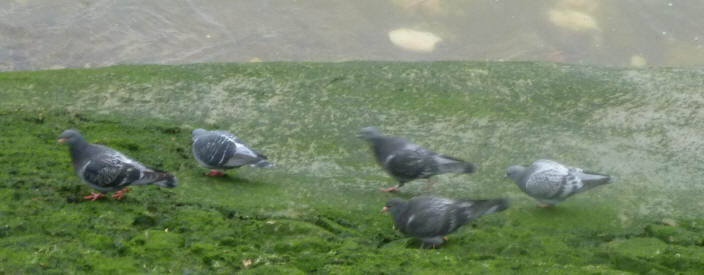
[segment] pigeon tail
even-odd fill
[[[152,170],[154,171],[146,172],[145,170],[143,178],[148,184],[154,184],[163,187],[172,188],[177,187],[177,178],[172,175],[162,171],[156,170]]]
[[[509,203],[508,199],[502,198],[501,199],[481,200],[469,200],[465,203],[469,203],[468,207],[465,211],[466,217],[469,220],[475,219],[482,216],[497,212],[503,211],[509,208]]]
[[[598,186],[611,183],[613,182],[613,177],[607,175],[589,171],[582,170],[574,174],[582,181],[583,185],[582,191]]]
[[[439,173],[455,173],[459,174],[468,173],[472,173],[476,171],[476,165],[470,162],[468,162],[458,159],[446,156],[441,155],[436,157],[438,163],[438,167]]]
[[[271,168],[275,166],[271,163],[265,160],[260,160],[260,161],[251,165],[252,167],[263,168]]]

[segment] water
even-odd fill
[[[241,1],[210,0],[206,1],[168,0],[155,1],[121,0],[82,1],[78,0],[8,0],[0,2],[0,71],[27,70],[70,67],[91,67],[140,63],[171,64],[209,62],[390,60],[524,60],[622,66],[684,66],[704,64],[704,4],[698,1],[601,1],[579,0],[531,1],[461,1],[421,0],[295,1],[287,0]]]

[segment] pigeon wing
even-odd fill
[[[206,166],[211,167],[221,167],[226,166],[228,162],[235,154],[237,150],[237,145],[235,140],[225,135],[205,135],[197,138],[193,144],[193,153],[197,160]]]
[[[453,213],[457,210],[453,206],[454,200],[442,198],[421,196],[413,199],[410,203],[410,208],[406,213],[405,225],[399,227],[405,230],[404,233],[414,236],[423,238],[441,236],[453,231],[461,225]]]
[[[226,166],[231,167],[237,167],[245,165],[257,163],[261,160],[267,157],[263,157],[255,151],[244,144],[240,143],[235,143],[236,149],[235,153],[231,157],[225,164]]]
[[[552,198],[559,194],[562,190],[564,188],[565,178],[568,174],[567,167],[554,161],[546,160],[540,160],[535,162],[529,167],[525,177],[525,191],[526,193],[538,199],[543,199]]]
[[[419,178],[425,178],[434,175],[437,168],[437,163],[432,158],[433,153],[420,147],[410,147],[395,152],[386,158],[383,163],[383,167],[387,169],[388,172],[396,178],[405,181],[407,181]]]
[[[142,176],[144,167],[137,162],[131,161],[120,154],[107,154],[105,155],[100,155],[87,161],[81,169],[80,174],[82,179],[89,185],[100,191],[105,192],[113,191],[122,189],[139,180]]]

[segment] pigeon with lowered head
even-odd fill
[[[267,157],[245,144],[230,132],[219,130],[209,131],[199,128],[192,131],[193,140],[192,149],[195,160],[202,166],[211,169],[207,176],[224,176],[224,170],[228,169],[237,168],[246,165],[261,168],[270,168],[274,165],[267,161]]]
[[[393,136],[384,136],[378,129],[371,127],[362,128],[361,137],[369,142],[379,165],[388,173],[395,178],[398,184],[389,188],[381,189],[385,192],[395,192],[407,182],[417,179],[423,178],[428,180],[428,189],[431,189],[433,183],[429,178],[435,175],[449,173],[472,173],[476,170],[476,166],[472,163],[455,158],[439,154],[412,143],[402,138]]]
[[[129,158],[117,151],[103,145],[88,143],[77,130],[70,129],[65,131],[59,136],[58,144],[68,144],[75,172],[85,184],[99,191],[98,193],[94,192],[83,198],[89,200],[94,201],[105,196],[101,193],[119,191],[111,197],[121,200],[125,193],[129,191],[128,186],[133,185],[139,185],[154,184],[164,187],[173,188],[177,186],[177,180],[174,176],[159,170],[148,168],[136,161]]]
[[[462,226],[481,216],[505,210],[510,206],[507,199],[478,200],[456,199],[452,199],[429,196],[418,196],[408,200],[397,198],[390,198],[381,212],[390,212],[399,231],[405,234],[421,239],[423,243],[422,247],[429,243],[433,248],[442,244],[447,240],[445,235],[452,233]]]
[[[521,190],[537,200],[541,203],[541,207],[551,207],[561,202],[571,196],[584,191],[588,190],[597,186],[607,184],[612,182],[612,176],[584,170],[579,168],[569,167],[555,161],[549,160],[537,160],[529,166],[524,166],[516,165],[508,167],[506,176],[514,180]]]

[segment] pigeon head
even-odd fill
[[[192,131],[192,136],[195,141],[195,138],[208,132],[206,130],[201,128],[197,128]]]
[[[382,135],[380,131],[374,127],[364,127],[360,132],[360,137],[368,141],[370,141],[382,137]]]
[[[405,209],[407,207],[408,201],[398,198],[392,198],[388,200],[386,204],[382,210],[382,212],[390,212],[393,217],[399,217]]]
[[[506,177],[508,177],[518,182],[526,169],[526,167],[519,165],[514,165],[507,168]]]
[[[73,129],[68,129],[70,130],[65,130],[59,137],[58,141],[56,142],[59,144],[66,144],[70,146],[80,143],[84,141],[82,136],[81,135],[77,130]]]

